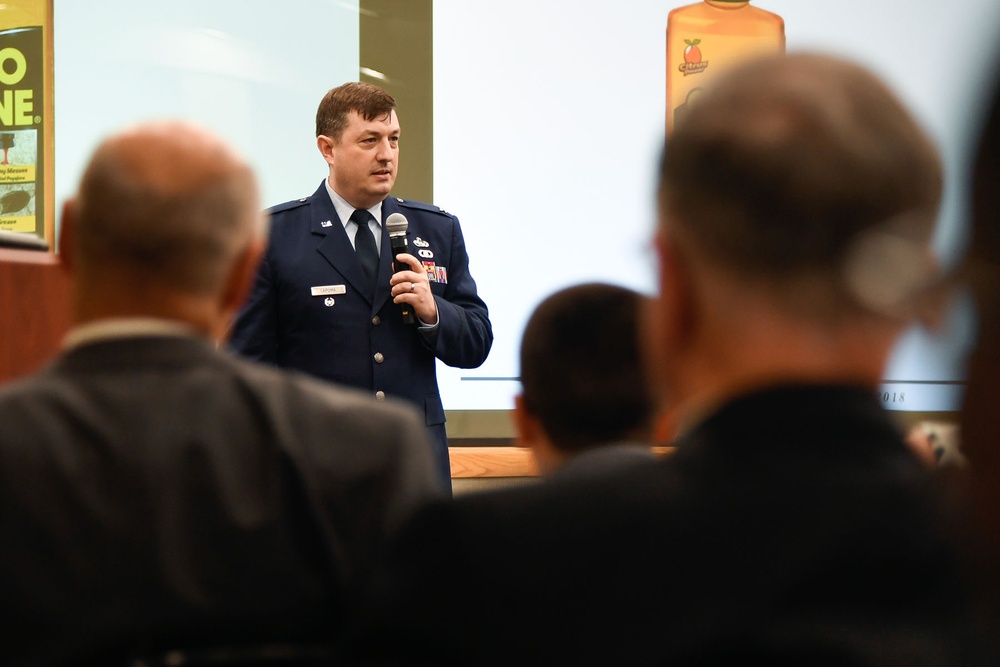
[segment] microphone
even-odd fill
[[[397,263],[395,259],[396,255],[409,252],[407,236],[408,222],[405,216],[399,213],[392,213],[386,218],[385,223],[391,246],[392,265],[394,273],[411,269],[408,265]],[[413,324],[415,320],[411,305],[407,303],[400,304],[404,324]]]

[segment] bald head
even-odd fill
[[[819,294],[806,292],[801,302],[812,308],[850,308],[860,295],[843,276],[860,240],[887,228],[925,247],[932,231],[942,191],[942,174],[937,152],[925,133],[889,88],[864,68],[829,56],[801,54],[753,61],[724,76],[702,94],[667,143],[662,164],[660,192],[663,231],[697,253],[700,260],[739,276],[741,284],[763,284],[770,295],[793,285],[815,286]],[[869,263],[877,267],[893,264],[895,257],[882,247]]]
[[[87,166],[75,201],[71,205],[74,221],[72,259],[82,277],[105,277],[116,272],[128,272],[131,279],[142,278],[142,289],[159,286],[194,295],[210,295],[222,288],[234,262],[253,240],[263,236],[264,224],[255,177],[245,161],[217,137],[197,126],[181,122],[157,122],[136,126],[111,136],[99,146]]]

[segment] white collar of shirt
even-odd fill
[[[324,179],[324,183],[339,218],[353,246],[357,228],[353,225],[349,225],[350,217],[356,209],[332,189],[328,179]],[[372,216],[369,220],[369,225],[375,238],[377,251],[381,252],[381,215],[382,201],[367,210]]]
[[[114,318],[94,322],[75,327],[69,331],[63,340],[63,349],[68,349],[95,342],[133,337],[172,336],[196,336],[194,328],[180,322],[153,318]]]

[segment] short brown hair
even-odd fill
[[[832,286],[860,234],[904,217],[908,235],[925,247],[933,230],[942,191],[942,172],[936,148],[894,94],[867,69],[833,58],[810,53],[756,60],[728,73],[703,92],[667,141],[661,165],[660,196],[661,223],[672,235],[696,248],[705,259],[736,274],[779,284],[809,274]]]
[[[367,121],[389,116],[396,106],[394,99],[384,90],[374,85],[362,82],[350,82],[329,90],[321,101],[316,114],[316,136],[327,136],[338,142],[347,123],[347,117],[351,111],[355,111]]]
[[[632,438],[650,439],[655,414],[654,401],[645,381],[639,343],[638,319],[643,297],[633,290],[608,284],[595,283],[574,286],[555,293],[544,300],[533,312],[524,331],[520,353],[522,396],[525,409],[539,420],[552,445],[563,451],[575,451]]]

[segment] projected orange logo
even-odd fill
[[[692,74],[696,74],[705,70],[709,64],[708,60],[703,60],[701,51],[699,45],[702,39],[684,39],[686,46],[683,52],[683,62],[678,66],[678,70],[686,76]]]

